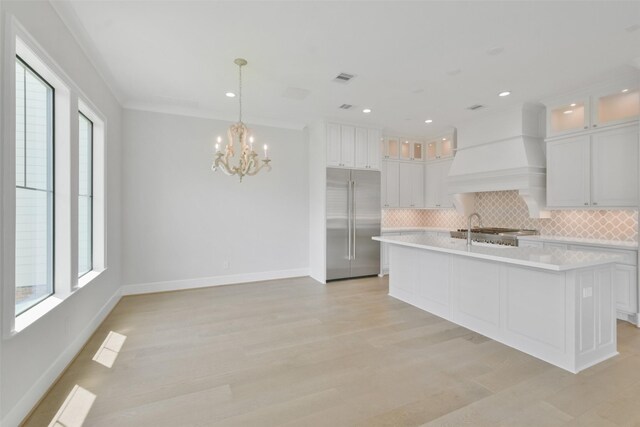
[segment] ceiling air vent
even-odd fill
[[[474,111],[479,110],[485,108],[485,106],[480,104],[475,104],[468,107],[466,108],[469,110]]]
[[[333,79],[336,82],[343,83],[347,83],[356,76],[351,74],[345,73],[341,73]]]
[[[339,106],[339,108],[344,110],[348,110],[354,107],[352,106],[354,105],[348,104],[343,104]]]

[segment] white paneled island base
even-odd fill
[[[396,236],[376,239],[390,244],[390,267],[389,295],[564,369],[575,373],[616,355],[616,319],[612,280],[613,264],[619,259],[614,255],[570,251],[521,248],[497,248],[473,247],[468,250],[464,241],[420,236]]]

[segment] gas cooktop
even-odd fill
[[[471,228],[471,237],[473,241],[503,245],[514,246],[518,246],[518,242],[517,237],[527,235],[537,235],[539,231],[535,230],[489,227],[483,227],[479,228]],[[456,231],[450,231],[451,237],[466,239],[467,237],[467,229],[459,229]]]

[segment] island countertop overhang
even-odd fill
[[[373,237],[373,239],[384,243],[456,255],[505,263],[552,271],[566,271],[615,263],[623,260],[620,255],[602,252],[592,252],[557,249],[548,249],[524,247],[494,247],[475,245],[468,248],[465,240],[441,237],[418,235],[402,235],[400,236],[385,236]]]

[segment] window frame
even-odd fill
[[[0,244],[0,314],[1,334],[3,339],[11,339],[53,311],[84,286],[105,283],[98,279],[107,268],[107,219],[108,203],[106,199],[107,189],[107,135],[108,125],[106,117],[75,82],[41,46],[38,42],[13,15],[7,13],[5,32],[0,35],[3,78],[0,82],[1,93],[0,104],[1,121],[0,166],[0,233],[2,237]],[[54,250],[55,256],[54,293],[16,317],[15,303],[16,243],[16,120],[15,112],[16,104],[16,68],[15,61],[17,55],[55,89],[54,101],[55,111],[54,129],[55,141],[55,182],[54,209],[55,221]],[[79,110],[93,122],[92,243],[92,272],[78,278],[78,120]]]
[[[47,208],[47,221],[50,228],[50,236],[47,237],[47,250],[51,252],[50,259],[48,255],[47,263],[51,264],[50,268],[51,272],[46,274],[51,282],[51,292],[34,303],[21,311],[18,310],[14,299],[14,309],[15,317],[17,317],[38,305],[56,293],[56,285],[55,281],[56,267],[56,220],[55,216],[56,206],[55,158],[56,146],[56,128],[55,87],[51,84],[27,62],[18,54],[15,53],[15,61],[20,63],[25,69],[25,73],[30,72],[39,80],[51,90],[51,95],[47,103],[51,110],[47,115],[51,115],[51,129],[48,130],[50,141],[46,142],[51,150],[50,157],[47,156],[48,181],[50,179],[51,190],[43,190],[33,187],[27,186],[27,134],[26,129],[27,125],[26,102],[26,78],[24,87],[25,93],[25,105],[24,112],[25,116],[24,133],[24,169],[23,186],[19,186],[17,182],[14,184],[16,189],[20,188],[33,191],[44,191],[51,199],[51,206]],[[12,101],[15,103],[18,95],[16,90]],[[13,287],[17,290],[17,285],[14,275]],[[14,117],[14,123],[17,116],[17,111]],[[13,160],[15,163],[15,155]],[[16,207],[14,204],[14,211]]]
[[[90,123],[89,163],[91,166],[89,177],[90,182],[89,189],[89,195],[84,195],[90,199],[90,218],[91,220],[89,232],[89,252],[91,261],[88,270],[82,273],[78,270],[78,280],[94,270],[94,253],[93,249],[94,241],[94,187],[94,129],[94,124],[92,120],[79,109],[77,113]],[[81,195],[78,189],[78,202],[80,199]],[[79,237],[78,240],[78,246],[79,244]]]

